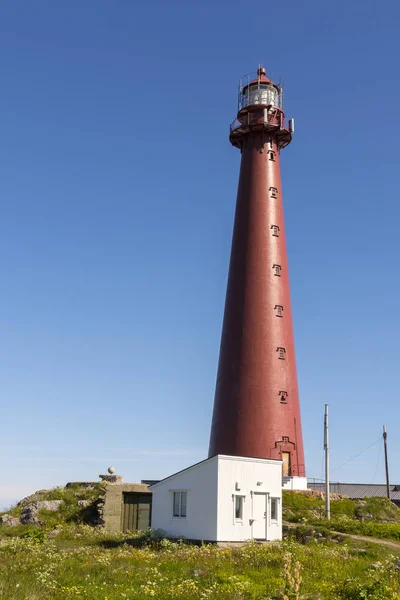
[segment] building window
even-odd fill
[[[187,491],[173,491],[173,518],[186,518],[187,498]]]
[[[286,350],[284,347],[278,347],[277,350],[279,354],[278,353],[278,358],[284,360],[285,360],[285,356]]]
[[[277,498],[271,498],[271,521],[278,521],[278,505],[279,499]]]
[[[281,275],[281,269],[282,269],[281,265],[274,264],[273,267],[274,271],[274,275],[280,277]]]
[[[275,187],[271,187],[273,186],[269,187],[269,191],[270,191],[271,198],[275,198],[275,200],[278,196],[278,189]]]
[[[275,152],[270,150],[269,153],[269,160],[274,161],[275,161]]]
[[[272,235],[276,237],[279,237],[279,230],[280,230],[279,226],[275,225],[271,225],[270,229],[272,230]]]
[[[287,400],[288,394],[286,391],[279,391],[280,402],[283,404],[287,404]]]
[[[279,317],[283,317],[283,306],[279,305],[275,305],[274,309],[276,310],[276,316]]]
[[[243,511],[244,497],[242,496],[235,496],[235,520],[243,520]]]

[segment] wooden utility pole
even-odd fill
[[[385,460],[386,481],[387,491],[387,496],[390,500],[390,494],[389,473],[388,465],[387,444],[387,434],[386,427],[384,424],[383,429],[384,450]]]
[[[325,404],[324,429],[324,439],[325,461],[325,484],[326,506],[326,518],[330,520],[330,496],[329,473],[329,440],[328,417],[328,404]]]

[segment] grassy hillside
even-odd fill
[[[400,509],[386,498],[366,498],[362,501],[352,500],[345,498],[337,498],[331,500],[330,506],[331,510],[331,517],[334,519],[342,517],[346,517],[362,521],[369,520],[392,522],[400,522]],[[287,491],[283,491],[283,516],[285,520],[293,522],[308,520],[316,520],[325,518],[325,500],[320,497],[305,493]]]
[[[221,600],[351,600],[366,598],[373,600],[400,600],[400,582],[397,570],[397,557],[384,547],[349,541],[344,543],[327,542],[302,544],[292,541],[265,545],[250,543],[238,548],[220,548],[209,545],[197,546],[160,540],[155,542],[143,537],[106,534],[100,530],[83,525],[68,525],[52,539],[48,533],[41,539],[14,537],[0,538],[0,597],[4,600],[38,600],[84,598],[91,600],[142,600],[148,597],[162,600],[215,598]]]
[[[215,598],[222,600],[359,600],[400,600],[400,550],[338,537],[327,532],[322,535],[323,527],[302,525],[282,543],[265,544],[249,543],[237,548],[220,548],[210,545],[197,546],[152,539],[145,535],[110,534],[100,528],[87,525],[96,523],[98,504],[102,502],[105,484],[101,483],[90,489],[78,486],[39,492],[7,512],[14,519],[21,517],[26,509],[44,501],[58,501],[57,510],[37,510],[38,525],[0,526],[0,599],[5,600],[57,600],[82,597],[91,600],[141,600],[150,597],[162,600]],[[349,527],[364,526],[400,527],[394,523],[378,523],[371,518],[398,518],[399,510],[383,500],[372,499],[361,504],[346,500],[332,502],[332,511],[337,517],[326,527]],[[324,500],[303,494],[284,492],[284,518],[302,522],[307,514],[307,523],[325,524],[319,519]]]
[[[23,500],[14,507],[6,511],[0,512],[0,518],[6,514],[19,520],[26,509],[32,507],[37,520],[40,524],[40,530],[49,531],[57,527],[82,523],[87,524],[96,524],[98,516],[98,506],[103,497],[106,483],[96,483],[90,488],[78,485],[73,485],[69,487],[58,487],[51,490],[42,490]],[[35,529],[35,524],[24,524],[11,527],[0,523],[0,537],[21,534],[28,530]],[[42,509],[35,510],[35,505],[44,501],[55,501],[60,501],[58,509],[54,511]]]
[[[283,543],[260,544],[249,543],[237,548],[221,548],[211,545],[196,546],[138,535],[111,534],[96,526],[97,505],[102,502],[105,484],[96,484],[91,490],[77,486],[40,492],[7,512],[10,517],[19,518],[28,507],[43,501],[59,501],[56,511],[38,510],[37,517],[41,525],[0,526],[0,600],[40,600],[82,598],[90,600],[142,600],[148,597],[164,600],[186,599],[261,600],[400,600],[400,550],[353,540],[330,533],[329,529],[345,531],[363,527],[366,535],[376,535],[376,528],[380,528],[379,535],[396,539],[393,528],[398,528],[399,510],[384,499],[373,499],[358,503],[347,500],[332,501],[333,522],[325,523],[320,517],[323,500],[309,495],[285,492],[283,501],[284,517],[301,524]],[[392,522],[380,523],[373,519],[378,518]]]
[[[336,531],[396,540],[400,540],[400,510],[386,498],[366,498],[362,501],[357,501],[346,499],[331,499],[331,521],[325,521],[325,500],[319,497],[297,492],[283,491],[283,517],[284,521],[295,523],[308,523],[316,526],[320,525],[328,529]]]

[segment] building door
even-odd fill
[[[253,493],[252,502],[252,537],[255,539],[265,540],[267,536],[267,494],[261,493]]]
[[[283,466],[283,476],[289,476],[291,473],[291,464],[290,460],[291,456],[290,452],[282,452],[282,457],[283,463],[282,468]]]
[[[132,531],[145,531],[150,526],[151,506],[151,494],[142,494],[125,492],[123,495],[122,529],[124,533]]]
[[[138,512],[137,529],[140,531],[146,531],[150,526],[151,504],[151,497],[148,495],[144,495],[139,498],[138,505]]]

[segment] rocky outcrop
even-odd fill
[[[105,500],[104,496],[103,496],[99,498],[92,504],[94,512],[93,518],[92,520],[92,524],[98,526],[104,526],[105,521],[104,520],[104,508]]]
[[[34,509],[38,511],[41,510],[46,510],[54,512],[59,510],[60,506],[63,504],[63,500],[48,500],[46,501],[40,501],[36,502],[31,505]]]
[[[15,526],[20,524],[20,522],[19,518],[12,516],[8,514],[4,514],[0,516],[0,524],[7,526]]]
[[[29,505],[24,508],[20,516],[20,522],[23,524],[37,525],[41,525],[41,523],[38,517],[38,512],[33,505]]]
[[[40,490],[38,491],[37,491],[33,494],[29,496],[24,498],[16,504],[18,505],[16,506],[25,506],[32,503],[37,501],[40,500],[43,495],[49,491],[47,490]]]
[[[97,482],[68,482],[65,487],[68,489],[72,487],[79,487],[85,489],[93,489],[98,485]]]
[[[104,503],[104,495],[107,488],[113,488],[118,486],[109,485],[110,482],[84,482],[80,483],[72,482],[65,487],[69,490],[66,494],[62,487],[50,490],[40,490],[21,500],[17,505],[19,510],[11,510],[6,514],[0,515],[0,525],[7,526],[14,526],[20,524],[36,526],[51,525],[58,521],[59,524],[77,522],[99,527],[104,525],[103,509]],[[54,501],[54,497],[63,498]],[[53,517],[50,513],[54,513]]]
[[[39,525],[42,523],[39,519],[39,510],[46,510],[54,512],[58,511],[60,507],[63,503],[63,500],[41,500],[25,506],[21,514],[20,518],[20,522],[23,524]]]

